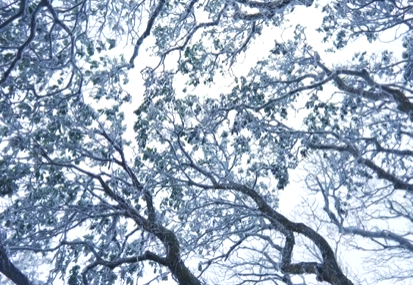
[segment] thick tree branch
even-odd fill
[[[30,33],[28,38],[27,39],[18,49],[16,56],[6,71],[5,71],[0,80],[0,87],[7,80],[13,70],[22,58],[24,52],[36,36],[36,30],[37,24],[36,20],[37,16],[41,10],[45,7],[46,7],[48,1],[46,0],[42,0],[36,7],[34,11],[31,16],[30,27]],[[24,7],[22,2],[21,4],[21,8]],[[27,1],[22,1],[25,2]]]
[[[143,42],[150,34],[156,19],[159,15],[163,8],[166,2],[165,0],[159,0],[159,2],[149,19],[146,28],[144,32],[138,39],[135,45],[134,50],[129,62],[130,68],[134,68],[134,62],[139,53],[140,46],[141,46]]]
[[[268,218],[276,230],[277,230],[284,234],[286,238],[286,242],[284,252],[282,252],[282,262],[281,269],[286,273],[291,273],[287,270],[291,270],[293,274],[298,271],[298,266],[291,266],[291,258],[292,248],[294,245],[294,237],[291,233],[296,233],[301,234],[313,242],[320,251],[323,259],[323,263],[318,265],[313,272],[317,272],[317,277],[334,285],[354,285],[342,272],[338,264],[333,251],[327,241],[316,231],[302,223],[294,223],[281,214],[274,210],[264,199],[260,194],[244,185],[234,183],[224,184],[217,184],[210,186],[202,185],[198,184],[199,187],[220,190],[235,190],[248,196],[255,201],[256,204],[261,213]],[[301,270],[306,270],[309,272],[313,270],[303,268],[302,266]]]
[[[120,195],[114,191],[102,177],[102,176],[83,169],[79,166],[68,163],[64,163],[56,162],[50,158],[44,149],[38,145],[36,145],[39,149],[41,154],[48,162],[48,164],[66,168],[70,168],[78,171],[97,181],[102,187],[105,194],[118,204],[118,208],[124,210],[123,216],[130,218],[134,221],[146,231],[154,235],[165,245],[166,257],[158,260],[162,262],[161,264],[167,266],[171,273],[178,281],[180,285],[201,285],[201,282],[194,276],[181,259],[181,250],[179,242],[175,234],[170,230],[160,224],[155,218],[150,215],[148,219],[144,217]],[[97,266],[107,264],[103,259],[99,259],[95,262],[88,265],[85,269],[82,275],[83,280],[87,285],[86,273]],[[153,207],[152,200],[147,200],[148,204]],[[147,258],[151,257],[155,258],[154,256],[149,254]],[[130,178],[138,179],[134,175]],[[123,153],[119,147],[118,150]],[[125,168],[125,170],[130,170],[129,168]],[[138,185],[142,185],[138,182],[137,180]]]
[[[410,184],[400,179],[395,175],[387,171],[376,164],[371,160],[362,157],[357,149],[353,147],[349,146],[341,146],[324,144],[308,143],[306,145],[310,148],[314,149],[323,150],[333,150],[341,152],[347,152],[353,155],[357,162],[366,166],[377,174],[378,178],[384,179],[392,183],[395,189],[405,190],[413,193],[413,184]]]
[[[3,245],[0,240],[0,272],[8,278],[13,282],[18,285],[30,285],[32,284],[26,275],[21,272],[11,261],[7,255],[6,251]]]
[[[25,14],[27,7],[27,1],[29,0],[20,0],[19,9],[16,14],[15,14],[0,24],[0,32],[4,29],[15,20],[21,17]]]
[[[340,90],[350,94],[360,96],[364,98],[369,100],[376,101],[386,99],[393,99],[397,104],[399,110],[409,115],[413,119],[411,115],[413,112],[413,104],[402,91],[378,83],[374,81],[366,70],[357,71],[347,70],[337,70],[333,72],[326,67],[320,60],[318,54],[316,54],[315,57],[317,64],[329,77],[335,73],[334,80]],[[377,92],[371,91],[367,91],[361,88],[357,88],[347,85],[339,76],[340,74],[347,75],[355,76],[364,79],[367,84],[379,90]]]

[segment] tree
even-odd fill
[[[367,248],[389,257],[385,265],[392,271],[384,272],[377,265],[378,277],[411,282],[411,270],[406,259],[412,254],[411,155],[410,145],[413,104],[410,100],[411,86],[411,4],[407,1],[340,1],[323,6],[311,1],[129,1],[26,1],[3,3],[0,14],[1,126],[0,193],[6,202],[1,212],[0,272],[17,284],[33,283],[14,257],[20,254],[39,255],[53,260],[53,267],[44,282],[53,283],[59,277],[69,284],[133,283],[152,268],[158,280],[168,280],[170,275],[179,284],[280,284],[311,284],[311,278],[336,285],[354,284],[339,266],[336,254],[322,230],[316,230],[305,220],[291,220],[277,210],[279,191],[289,191],[290,174],[301,165],[306,170],[305,188],[321,197],[324,214],[315,211],[314,217],[322,219],[322,226],[332,226],[341,235],[355,235],[371,240]],[[380,33],[397,28],[404,32],[403,54],[398,55],[386,50],[378,53],[357,52],[351,61],[343,65],[323,62],[325,54],[314,51],[301,24],[295,25],[291,39],[275,42],[273,49],[244,76],[231,76],[231,71],[257,38],[285,28],[288,15],[299,9],[323,12],[325,17],[319,30],[332,45],[330,52],[345,48],[348,43],[365,35],[370,42],[379,39]],[[140,68],[145,82],[144,100],[135,110],[134,139],[129,135],[130,115],[121,110],[132,98],[123,89],[129,69]],[[198,90],[211,87],[220,75],[230,76],[232,89],[216,96],[201,95]],[[139,64],[143,46],[151,44],[147,39],[155,39],[152,48],[155,65],[148,67]],[[307,250],[313,247],[320,258],[301,260],[293,257],[293,253]],[[290,124],[293,112],[304,112],[302,124]],[[121,46],[130,47],[130,56],[119,55]],[[398,220],[405,224],[390,227],[386,221]],[[174,82],[181,78],[186,80],[184,90]]]

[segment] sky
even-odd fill
[[[330,64],[344,63],[351,58],[354,52],[361,52],[367,50],[382,50],[384,47],[389,48],[389,43],[403,31],[391,30],[382,35],[381,40],[372,44],[368,43],[366,39],[359,39],[355,42],[348,45],[344,50],[333,54],[323,52],[329,47],[321,43],[323,36],[315,31],[320,25],[322,21],[322,16],[313,8],[297,6],[293,14],[289,16],[292,28],[297,22],[306,27],[306,33],[309,44],[313,46],[314,50],[318,51],[327,66]],[[233,67],[232,71],[235,76],[247,75],[251,67],[255,65],[257,61],[261,59],[261,55],[265,55],[274,47],[274,40],[280,42],[289,38],[293,32],[293,28],[282,31],[278,29],[272,29],[266,28],[250,47],[247,53],[239,57],[237,62]],[[140,53],[135,62],[136,67],[129,72],[130,82],[123,87],[132,97],[131,103],[126,104],[122,107],[126,117],[126,122],[135,122],[136,119],[133,113],[142,101],[144,92],[143,81],[141,77],[140,70],[147,66],[156,66],[157,60],[150,56],[146,50],[154,42],[149,37],[140,49]],[[294,217],[293,220],[299,222],[299,217],[296,216],[294,209],[300,205],[300,201],[308,199],[307,195],[303,188],[300,171],[291,174],[291,183],[285,190],[280,193],[280,203],[279,211],[289,217]],[[215,94],[219,94],[224,91],[231,89],[228,78],[217,76],[213,86],[199,86],[194,92],[208,95]],[[364,255],[359,252],[350,251],[352,252],[343,253],[342,257],[347,263],[351,265],[351,271],[355,273],[360,273]],[[296,114],[289,117],[289,124],[295,124],[302,121],[303,115]],[[184,86],[185,77],[178,78],[175,83],[178,90],[182,90]],[[132,124],[129,124],[127,134],[132,141],[135,136]],[[147,276],[139,281],[137,284],[144,284],[152,279],[153,275],[148,272]],[[121,43],[119,43],[116,52],[125,51]],[[396,52],[402,53],[396,49],[402,46],[396,42],[393,45]],[[163,284],[177,284],[172,281],[160,283]],[[128,59],[128,53],[132,54],[132,50],[125,52]],[[170,64],[174,64],[173,60],[169,59]],[[382,285],[393,284],[383,282]]]

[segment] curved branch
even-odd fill
[[[134,61],[138,55],[140,47],[145,39],[150,35],[153,25],[157,17],[158,17],[166,2],[165,0],[160,0],[154,11],[150,17],[146,28],[144,32],[138,39],[135,45],[134,50],[129,62],[130,68],[134,68]]]
[[[270,221],[274,228],[278,230],[286,236],[286,243],[282,258],[282,263],[281,270],[285,273],[292,273],[297,272],[297,266],[291,265],[291,258],[292,248],[294,245],[294,235],[291,233],[296,233],[301,234],[312,241],[320,251],[323,259],[323,263],[316,266],[312,272],[316,273],[317,277],[334,285],[354,285],[342,272],[336,260],[334,252],[324,237],[316,231],[302,223],[294,223],[272,208],[264,199],[260,194],[246,186],[235,183],[230,183],[228,184],[216,184],[212,186],[198,185],[203,188],[218,190],[234,190],[249,196],[256,204],[260,212],[264,214]],[[310,274],[310,269],[306,269]],[[305,270],[303,266],[301,270]]]
[[[399,110],[409,115],[413,112],[413,104],[402,91],[378,83],[374,81],[366,70],[359,71],[347,70],[337,70],[333,72],[328,69],[325,65],[321,63],[318,55],[315,56],[317,64],[330,78],[334,73],[334,80],[340,90],[350,94],[355,95],[361,96],[366,99],[374,101],[386,99],[393,99],[397,104]],[[354,76],[359,77],[365,80],[365,82],[371,86],[379,89],[379,92],[367,91],[361,88],[356,88],[345,84],[343,80],[338,76],[341,74]]]
[[[20,0],[20,4],[19,11],[15,14],[6,20],[2,23],[0,25],[0,32],[4,29],[11,23],[18,18],[24,15],[25,11],[27,8],[27,0]]]
[[[409,192],[413,192],[413,184],[406,183],[400,179],[394,174],[390,173],[373,162],[372,160],[361,157],[358,150],[353,147],[348,146],[326,145],[310,143],[305,144],[310,148],[314,149],[323,150],[333,150],[341,152],[347,152],[351,154],[357,161],[357,162],[366,166],[377,174],[378,178],[384,179],[393,184],[393,187],[396,189],[405,190]]]
[[[26,275],[21,272],[11,261],[7,255],[6,251],[3,245],[0,240],[0,272],[16,284],[21,285],[30,285],[32,284]]]
[[[25,42],[20,46],[17,52],[17,54],[15,58],[11,63],[9,67],[4,73],[1,79],[0,80],[0,85],[2,85],[6,81],[13,70],[20,60],[22,59],[23,53],[27,47],[33,40],[35,37],[36,29],[37,25],[36,21],[36,17],[40,10],[47,5],[47,0],[42,0],[37,6],[33,13],[31,17],[30,28],[30,32],[29,36]]]

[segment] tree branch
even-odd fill
[[[1,241],[0,242],[0,272],[16,284],[21,285],[30,285],[32,284],[26,275],[21,272],[10,260],[7,255],[6,251]]]

